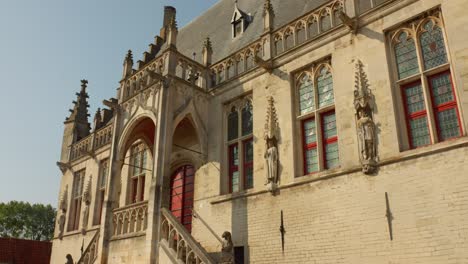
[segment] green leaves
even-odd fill
[[[8,203],[0,203],[0,237],[8,237],[21,238],[35,240],[51,240],[53,236],[56,211],[51,205],[34,204],[32,205],[26,202],[12,201]]]

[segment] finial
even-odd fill
[[[211,41],[209,37],[207,37],[204,42],[204,48],[206,48],[208,50],[212,50],[212,45]]]
[[[175,16],[172,16],[170,21],[169,24],[169,28],[171,29],[175,29],[177,30],[178,28],[176,18]]]
[[[265,0],[264,7],[264,14],[263,12],[264,17],[267,13],[269,13],[274,16],[274,12],[273,5],[272,5],[270,0]]]
[[[85,91],[86,90],[88,82],[88,81],[84,79],[82,80],[81,81],[81,87],[82,89],[80,90]]]
[[[126,56],[126,60],[133,60],[133,58],[132,51],[129,49]]]

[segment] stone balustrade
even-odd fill
[[[160,240],[165,242],[161,246],[167,245],[169,251],[173,253],[173,257],[186,264],[212,264],[216,263],[208,254],[204,248],[198,243],[195,240],[182,224],[177,220],[167,208],[162,208],[161,236]]]
[[[95,132],[94,141],[94,149],[97,149],[101,147],[110,143],[112,138],[112,124],[111,124],[104,127]]]
[[[128,235],[140,233],[146,231],[147,226],[148,201],[143,201],[136,203],[124,207],[118,208],[113,210],[113,237],[123,236]]]
[[[177,63],[175,75],[180,78],[193,84],[203,89],[206,70],[206,67],[191,59],[179,53],[178,54]]]
[[[74,160],[84,156],[85,155],[92,151],[92,146],[93,134],[92,134],[88,136],[87,136],[71,146],[70,156],[70,160]]]
[[[82,139],[71,146],[70,153],[70,160],[72,161],[80,158],[86,155],[91,154],[96,150],[102,147],[111,143],[112,137],[113,128],[112,124],[110,124],[92,133],[88,136]]]

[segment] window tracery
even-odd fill
[[[461,136],[462,132],[458,107],[451,75],[451,71],[444,39],[443,21],[439,10],[429,11],[425,17],[420,17],[407,23],[389,34],[395,67],[395,74],[398,80],[395,84],[400,88],[397,92],[401,96],[404,109],[409,148],[415,148]]]

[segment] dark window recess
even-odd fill
[[[244,264],[244,247],[242,246],[238,247],[234,247],[234,256],[235,264]]]

